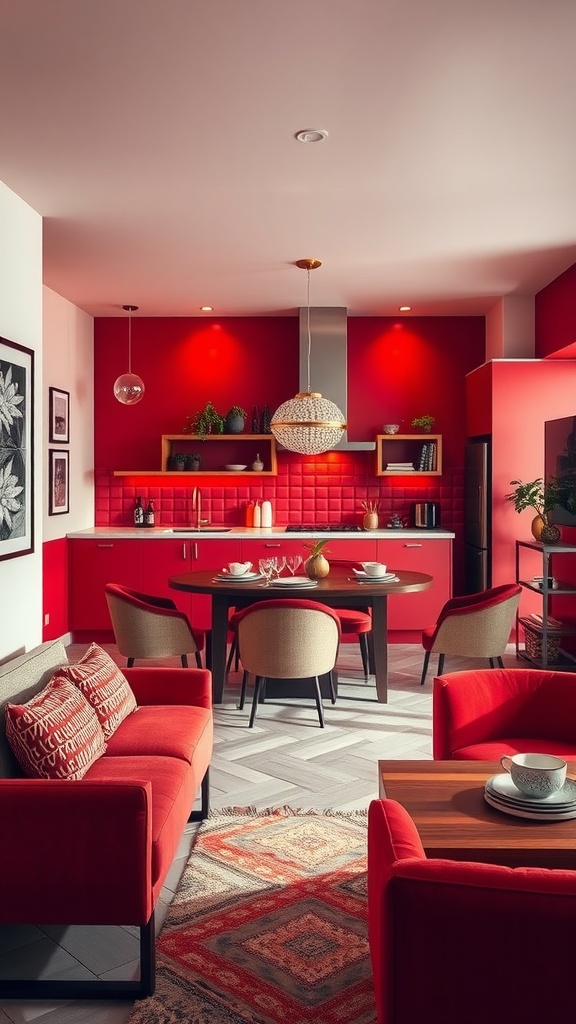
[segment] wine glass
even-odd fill
[[[271,579],[274,571],[274,559],[269,557],[260,559],[258,563],[260,573],[265,579],[264,586],[270,586]]]
[[[289,555],[285,557],[285,564],[288,569],[293,577],[303,561],[302,556],[298,555]]]

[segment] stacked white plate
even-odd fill
[[[399,582],[398,578],[394,572],[387,572],[380,576],[372,576],[361,570],[353,569],[356,578],[359,583],[382,583]]]
[[[294,587],[300,589],[300,588],[317,587],[317,580],[312,580],[306,576],[295,576],[293,577],[283,577],[273,580],[272,586],[276,587],[276,586],[288,588]]]
[[[486,781],[484,796],[487,803],[494,808],[514,816],[545,821],[559,821],[576,817],[576,782],[567,779],[563,788],[545,798],[531,797],[518,790],[508,773],[493,776]]]
[[[249,572],[239,575],[234,575],[228,572],[222,571],[221,573],[217,573],[214,578],[219,582],[234,583],[242,583],[253,582],[263,577],[257,572]]]

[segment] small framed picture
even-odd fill
[[[63,450],[49,449],[49,515],[65,514],[69,512],[69,450]]]
[[[49,389],[49,443],[70,443],[70,426],[69,422],[70,410],[70,392],[51,387]]]

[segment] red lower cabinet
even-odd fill
[[[107,583],[117,583],[138,590],[142,590],[142,548],[144,542],[139,540],[97,539],[70,539],[69,614],[70,629],[73,633],[88,632],[92,635],[100,631],[111,631],[112,627],[104,589]]]
[[[386,564],[390,570],[401,570],[425,573],[433,577],[433,584],[430,589],[420,592],[391,596],[388,600],[388,627],[390,631],[409,631],[416,632],[435,622],[443,605],[452,595],[452,541],[448,539],[398,539],[378,541],[378,560]],[[412,636],[407,642],[414,641],[418,637]]]
[[[242,552],[241,541],[236,539],[224,540],[202,539],[190,543],[191,552],[190,571],[201,570],[210,570],[219,573],[229,562],[242,560]],[[211,629],[211,595],[191,594],[191,621],[194,626],[206,630]]]
[[[143,540],[142,592],[151,595],[165,597],[172,599],[178,608],[190,617],[190,595],[170,588],[168,583],[169,577],[190,571],[190,551],[191,545],[188,539],[150,539]]]

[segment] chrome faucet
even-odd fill
[[[194,526],[199,529],[203,523],[208,521],[202,520],[202,499],[201,492],[199,487],[194,487],[192,494],[192,511],[194,515]]]

